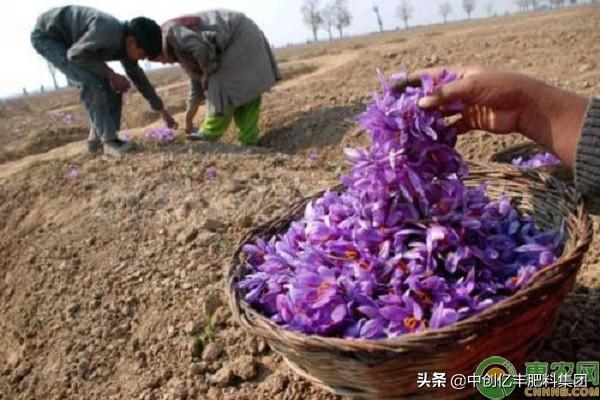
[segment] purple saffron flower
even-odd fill
[[[331,302],[335,297],[337,293],[337,280],[334,272],[330,268],[321,267],[316,271],[302,271],[292,283],[290,290],[290,296],[296,303],[300,303],[309,308],[319,308]]]
[[[206,169],[205,174],[205,179],[209,181],[212,181],[217,179],[217,171],[215,167],[210,167]]]
[[[429,327],[435,329],[444,327],[452,324],[458,320],[459,318],[457,311],[451,308],[446,308],[443,303],[438,303],[433,309],[432,315],[431,317]]]
[[[67,174],[70,179],[77,180],[81,177],[82,173],[79,167],[74,165],[68,168],[68,170]]]
[[[75,120],[75,116],[74,118],[73,114],[68,113],[64,113],[62,116],[62,121],[68,124],[70,124],[74,122]]]
[[[146,137],[157,142],[162,143],[166,143],[172,141],[176,137],[175,131],[169,128],[165,127],[157,128],[152,129],[146,133]]]
[[[545,166],[553,166],[561,164],[561,161],[557,157],[550,153],[546,152],[542,153],[539,153],[525,160],[523,157],[518,157],[512,160],[511,164],[519,168],[526,169],[539,168]]]

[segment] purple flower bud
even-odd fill
[[[522,157],[517,157],[511,161],[511,165],[524,169],[528,169],[537,168],[545,166],[552,166],[559,165],[561,162],[557,157],[550,153],[545,152],[536,154],[529,159],[525,159]]]
[[[205,174],[205,179],[210,181],[218,179],[217,178],[217,171],[215,167],[210,167],[206,169]]]
[[[79,167],[74,165],[68,168],[68,170],[67,174],[70,179],[76,180],[80,178],[82,174],[82,173]]]
[[[174,140],[176,135],[175,131],[167,127],[162,127],[160,128],[156,128],[152,129],[146,133],[146,137],[159,143],[166,143]]]

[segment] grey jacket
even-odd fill
[[[163,103],[137,62],[129,58],[125,50],[125,42],[126,24],[107,14],[92,8],[80,6],[66,6],[52,9],[40,15],[34,28],[47,36],[65,44],[68,49],[67,54],[67,59],[101,78],[106,79],[111,71],[105,62],[112,61],[120,61],[127,75],[139,91],[149,102],[153,109],[159,111],[163,109]]]
[[[190,77],[190,91],[188,106],[198,105],[206,96],[208,115],[221,115],[228,112],[232,109],[252,101],[270,89],[280,78],[280,73],[271,48],[263,33],[252,20],[241,13],[223,10],[214,10],[195,14],[168,21],[163,25],[163,48],[166,58],[179,63]],[[204,79],[208,84],[207,89],[203,85]]]
[[[597,197],[600,196],[600,98],[591,99],[584,122],[583,121],[582,130],[578,145],[575,163],[575,185],[584,195]]]

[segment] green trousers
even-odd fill
[[[225,115],[213,116],[206,117],[202,125],[201,130],[207,140],[218,141],[227,130],[234,118],[238,131],[238,138],[240,142],[246,145],[257,145],[259,138],[259,134],[258,123],[260,114],[261,98],[260,95],[258,98],[232,110]]]

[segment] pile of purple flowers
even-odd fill
[[[530,158],[526,159],[522,157],[518,157],[512,160],[511,163],[514,166],[523,169],[530,169],[537,168],[545,166],[552,166],[559,165],[561,162],[557,157],[552,154],[547,152],[542,152],[544,153],[539,153]]]
[[[152,140],[156,141],[160,143],[165,143],[174,140],[176,135],[175,131],[169,128],[165,127],[155,128],[147,132],[146,137]]]
[[[350,338],[379,339],[444,327],[481,311],[506,298],[524,286],[540,268],[554,262],[562,247],[562,236],[552,231],[542,231],[536,228],[531,219],[520,215],[507,198],[495,202],[486,197],[486,186],[468,188],[463,184],[469,169],[455,149],[456,133],[447,126],[440,112],[420,110],[416,105],[418,100],[456,77],[445,73],[439,78],[424,77],[421,87],[408,89],[403,93],[396,93],[382,77],[384,94],[375,98],[359,119],[373,142],[369,150],[346,149],[346,153],[354,168],[342,179],[346,192],[330,192],[307,206],[303,219],[292,223],[287,232],[268,241],[260,239],[255,243],[245,245],[248,273],[237,285],[248,303],[275,322],[288,329],[308,334]],[[392,79],[402,79],[405,75],[397,74]]]

